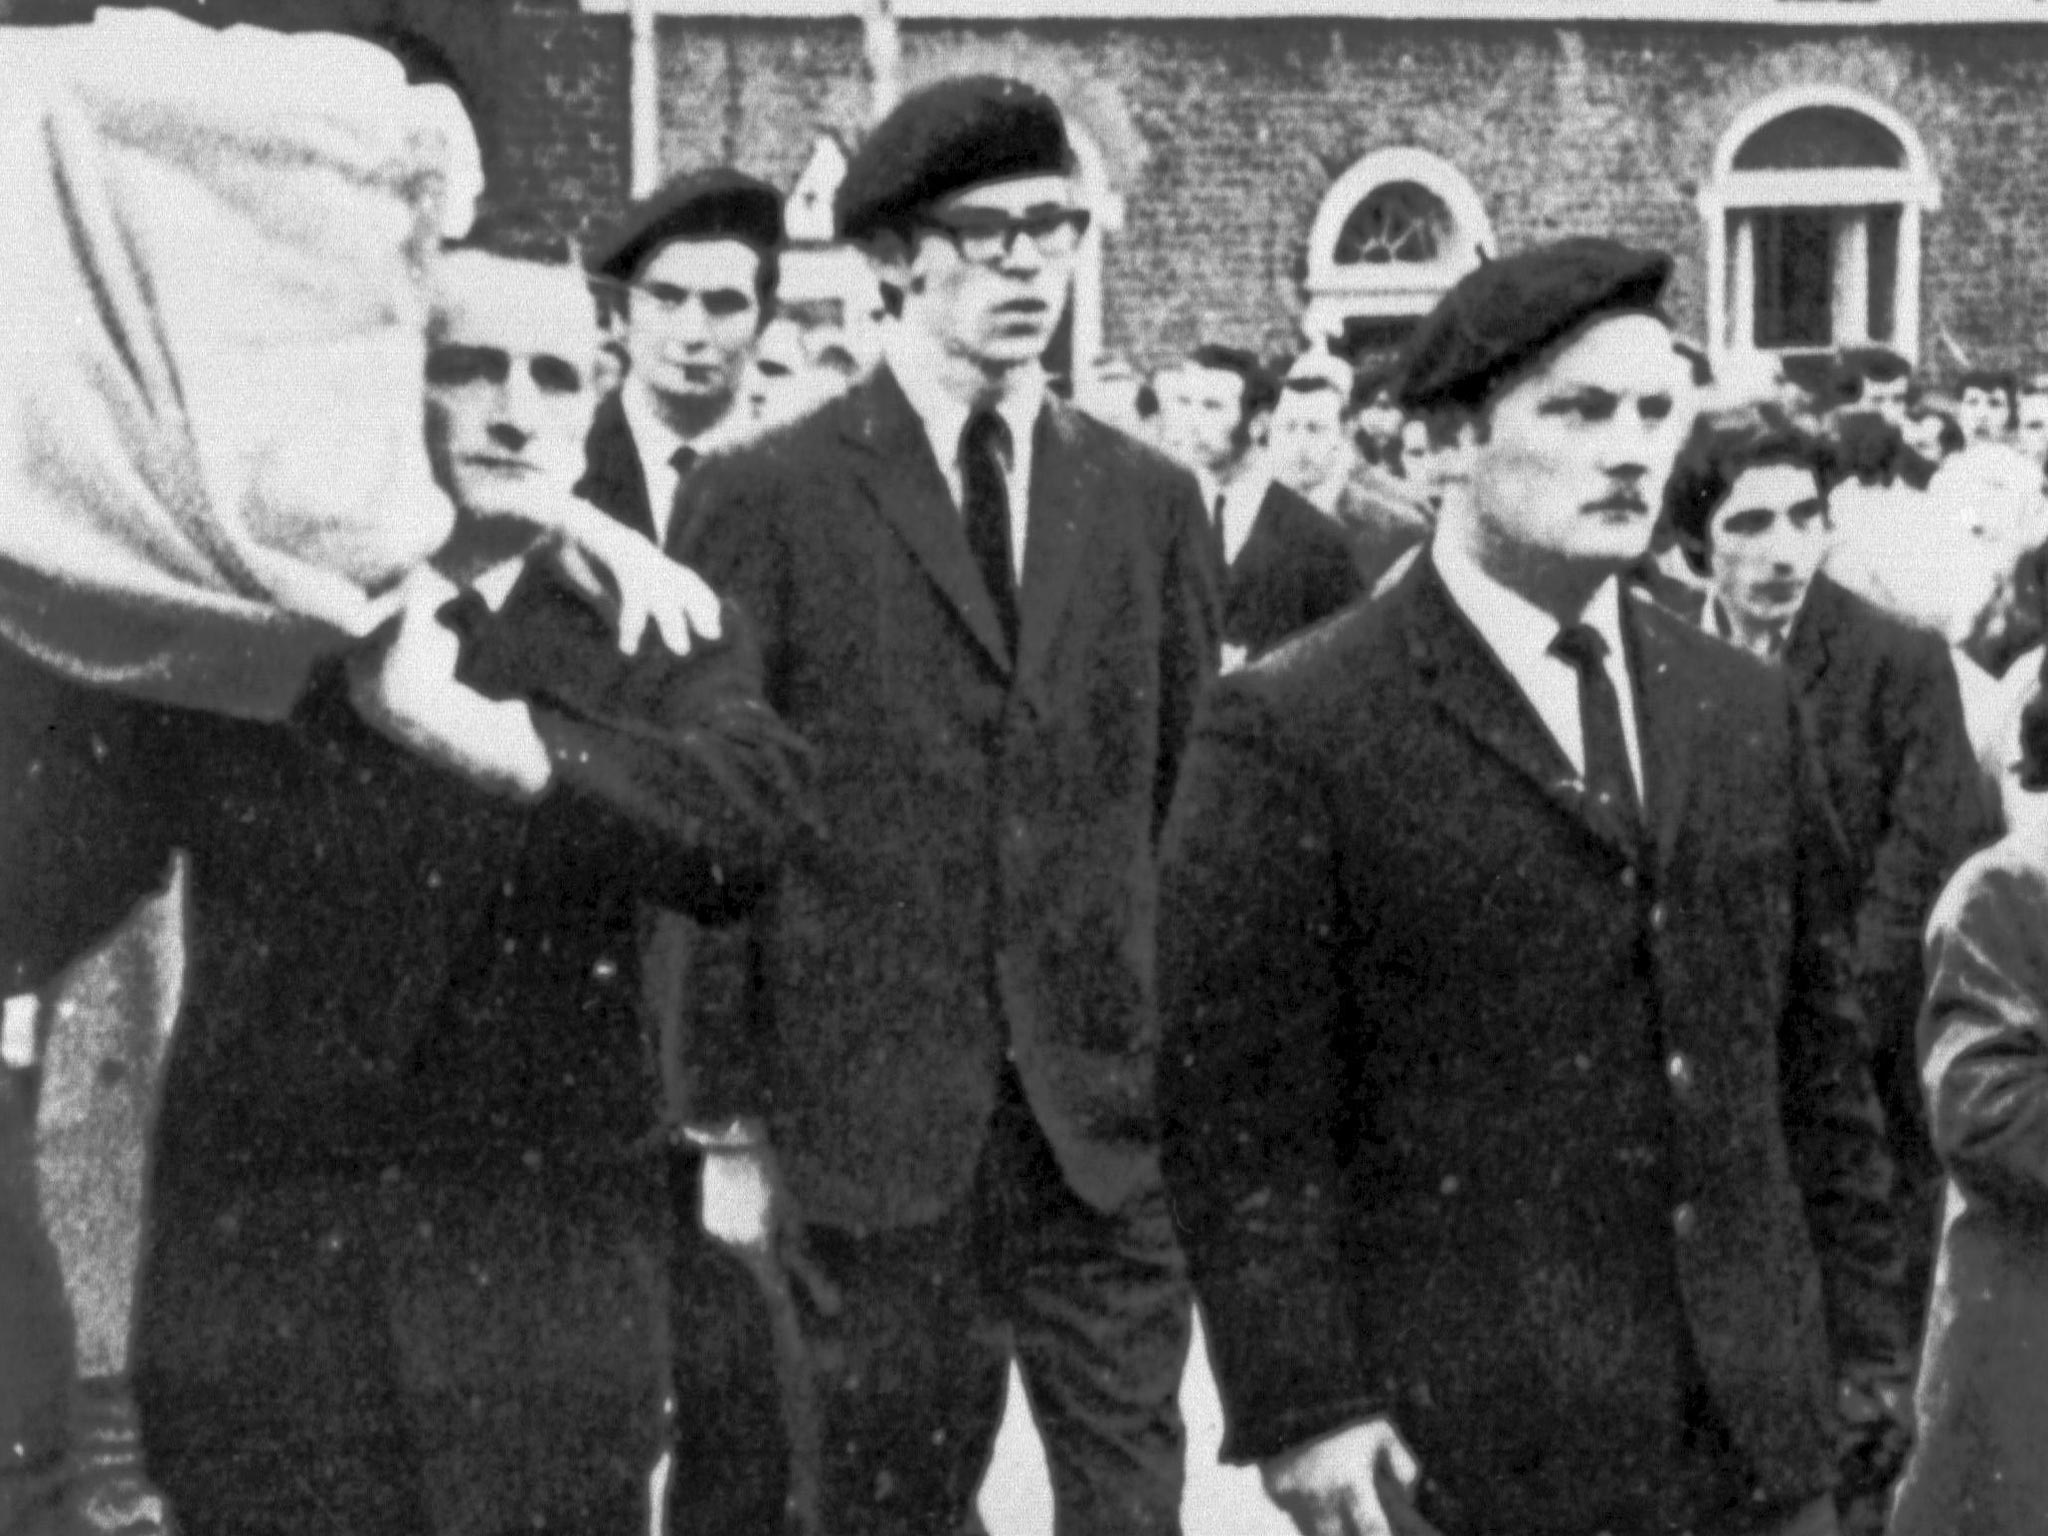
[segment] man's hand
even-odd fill
[[[622,654],[635,655],[650,622],[664,645],[677,656],[687,654],[696,638],[715,642],[721,635],[720,604],[716,593],[691,570],[667,558],[652,542],[586,503],[578,501],[565,513],[557,544],[557,563],[573,586],[612,613]]]
[[[1411,1497],[1420,1466],[1390,1421],[1377,1417],[1267,1460],[1260,1469],[1267,1494],[1305,1536],[1423,1536],[1431,1530],[1413,1510]]]
[[[405,582],[402,613],[389,633],[349,657],[351,703],[367,722],[400,745],[494,793],[529,799],[541,795],[552,778],[552,764],[524,703],[489,700],[455,678],[461,642],[440,620],[440,609],[455,596],[455,588],[429,568],[422,568]]]

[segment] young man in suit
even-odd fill
[[[1656,310],[1669,257],[1577,239],[1496,260],[1463,279],[1417,332],[1401,391],[1410,411],[1462,406],[1477,424],[1470,494],[1449,501],[1429,551],[1388,594],[1214,690],[1176,798],[1161,875],[1162,1096],[1166,1167],[1226,1406],[1228,1458],[1259,1463],[1268,1491],[1310,1536],[1435,1524],[1448,1531],[1830,1531],[1836,1370],[1899,1350],[1880,1131],[1840,945],[1826,931],[1827,819],[1783,681],[1633,594],[1617,578],[1645,552],[1688,414],[1689,370]]]
[[[1341,528],[1300,493],[1271,475],[1253,439],[1253,420],[1274,410],[1277,392],[1254,356],[1239,349],[1205,343],[1167,376],[1160,406],[1168,444],[1193,469],[1209,514],[1211,552],[1219,582],[1224,666],[1230,670],[1330,614],[1363,593],[1363,585]]]
[[[683,175],[631,208],[591,264],[621,322],[627,373],[596,410],[586,448],[588,467],[576,493],[666,548],[671,540],[670,520],[680,487],[704,455],[730,445],[746,426],[734,409],[759,334],[771,316],[779,272],[778,255],[783,239],[782,198],[770,185],[736,171],[723,168]]]
[[[761,445],[707,465],[685,499],[685,555],[761,627],[773,705],[815,747],[827,842],[787,870],[753,927],[740,997],[689,1030],[692,1081],[716,1184],[768,1192],[751,1225],[792,1278],[805,1355],[788,1384],[807,1435],[819,1522],[836,1533],[967,1529],[1016,1358],[1048,1449],[1063,1532],[1175,1531],[1183,1469],[1176,1394],[1190,1326],[1184,1272],[1159,1178],[1154,1107],[1154,844],[1216,639],[1201,506],[1188,473],[1048,393],[1041,358],[1066,303],[1085,221],[1061,113],[1046,96],[1011,79],[954,79],[905,98],[856,153],[836,200],[840,231],[867,250],[894,310],[876,375]]]
[[[443,257],[426,364],[428,453],[458,515],[439,573],[418,576],[387,652],[320,676],[285,726],[194,716],[166,720],[154,760],[161,834],[190,852],[192,904],[183,1008],[164,1083],[138,1319],[136,1384],[150,1469],[189,1528],[224,1533],[326,1528],[399,1533],[646,1528],[650,1475],[664,1447],[667,1195],[656,1080],[637,1008],[635,904],[656,898],[711,920],[735,917],[763,887],[801,805],[797,752],[759,697],[759,660],[740,630],[683,658],[651,642],[623,655],[614,620],[535,548],[538,529],[564,523],[588,425],[596,314],[567,244],[546,262],[472,248]],[[455,754],[433,762],[404,746],[436,732]]]
[[[1860,995],[1873,1029],[1875,1071],[1893,1157],[1901,1170],[1900,1199],[1908,1263],[1906,1293],[1916,1318],[1925,1305],[1941,1174],[1927,1137],[1913,1040],[1924,984],[1920,937],[1941,889],[1967,854],[1990,839],[1994,829],[1981,797],[1954,664],[1939,638],[1892,618],[1833,582],[1819,568],[1828,538],[1828,495],[1837,471],[1828,442],[1768,408],[1703,415],[1680,455],[1664,501],[1668,519],[1692,568],[1711,583],[1702,622],[1710,630],[1784,669],[1820,757],[1849,856],[1845,874]]]

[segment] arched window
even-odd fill
[[[1939,189],[1917,136],[1904,118],[1877,101],[1834,87],[1799,87],[1775,94],[1744,112],[1722,138],[1700,205],[1708,234],[1709,346],[1715,354],[1763,351],[1796,357],[1853,345],[1880,344],[1914,360],[1919,350],[1919,288],[1922,214],[1939,206]]]
[[[1390,350],[1415,320],[1430,310],[1448,287],[1494,249],[1492,229],[1480,200],[1466,179],[1449,163],[1419,148],[1394,148],[1368,154],[1339,177],[1324,198],[1310,232],[1306,284],[1309,301],[1301,326],[1311,341],[1333,338],[1353,352]]]

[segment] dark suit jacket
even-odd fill
[[[1155,844],[1216,640],[1202,509],[1192,477],[1142,445],[1049,397],[1036,430],[1018,658],[1011,658],[921,423],[887,371],[754,447],[700,466],[678,510],[679,555],[753,616],[763,636],[769,703],[815,749],[826,845],[789,865],[753,925],[749,993],[686,1031],[697,1114],[765,1113],[787,1178],[805,1216],[835,1225],[888,1226],[930,1219],[967,1191],[993,1108],[1005,1048],[1074,1189],[1105,1209],[1135,1190],[1157,1160],[1153,1105]]]
[[[260,1168],[308,1157],[323,1168],[395,1158],[472,1160],[542,1150],[551,1158],[607,1160],[640,1154],[658,1119],[659,1087],[637,1012],[634,908],[640,897],[662,900],[710,920],[732,919],[764,886],[797,806],[791,749],[758,698],[758,656],[744,638],[680,661],[655,647],[623,659],[603,620],[550,580],[530,573],[497,617],[465,614],[464,676],[487,694],[527,697],[556,769],[556,785],[534,806],[490,797],[388,742],[357,719],[338,677],[329,676],[284,726],[172,714],[160,742],[159,773],[184,791],[159,805],[166,836],[192,850],[192,919],[184,1007],[166,1075],[159,1167],[168,1177],[230,1157]]]
[[[1564,757],[1424,559],[1389,593],[1215,688],[1183,777],[1161,871],[1164,1157],[1229,1419],[1227,1456],[1259,1459],[1375,1413],[1389,1413],[1477,1530],[1517,1524],[1521,1472],[1603,1479],[1606,1448],[1541,1408],[1558,1341],[1603,1320],[1551,1311],[1553,1340],[1531,1336],[1529,1284],[1577,1256],[1553,1250],[1582,1194],[1551,1180],[1575,1146],[1611,1134],[1602,1099],[1550,1050],[1574,1029],[1609,1042],[1654,1042],[1636,1074],[1674,1208],[1642,1240],[1668,1246],[1693,1352],[1745,1478],[1769,1501],[1810,1497],[1830,1480],[1830,1332],[1845,1357],[1899,1349],[1882,1148],[1840,942],[1828,942],[1816,886],[1833,852],[1783,681],[1633,595],[1625,602],[1648,800],[1644,848],[1595,830]],[[1507,1435],[1534,1461],[1504,1466],[1494,1448]],[[1576,1125],[1551,1110],[1575,1094],[1591,1109]]]
[[[1341,529],[1305,498],[1275,481],[1267,490],[1244,546],[1222,575],[1222,639],[1255,657],[1363,595],[1364,589],[1347,540]]]
[[[614,391],[597,405],[585,443],[586,469],[574,493],[651,540],[656,536],[646,478],[618,391]]]
[[[2042,1426],[2048,1422],[2048,941],[2048,880],[2035,827],[1977,854],[1955,875],[1930,922],[1927,949],[1930,987],[1919,1031],[1933,1138],[1949,1178],[1934,1296],[1916,1396],[1917,1434],[1890,1528],[1900,1536],[2034,1536],[2048,1520],[2048,1465],[2041,1456]]]
[[[1860,993],[1874,1031],[1874,1069],[1892,1131],[1893,1154],[1919,1179],[1937,1175],[1928,1145],[1912,1039],[1924,988],[1921,947],[1923,927],[1944,884],[1966,855],[1993,835],[1976,792],[1978,777],[1953,666],[1940,639],[1902,624],[1822,575],[1815,578],[1786,645],[1784,663],[1824,768],[1849,858],[1846,870],[1854,919],[1854,954]]]

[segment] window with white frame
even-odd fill
[[[1914,360],[1919,352],[1919,290],[1922,214],[1939,206],[1939,190],[1917,136],[1903,118],[1881,103],[1836,87],[1801,87],[1779,93],[1744,112],[1722,139],[1700,206],[1708,230],[1709,349],[1716,354],[1766,352],[1794,359],[1847,346],[1880,344]]]
[[[1495,250],[1492,229],[1480,199],[1464,176],[1442,158],[1416,148],[1388,148],[1364,156],[1335,181],[1322,201],[1310,232],[1305,286],[1308,302],[1300,324],[1311,342],[1330,339],[1354,354],[1390,350],[1458,278]]]

